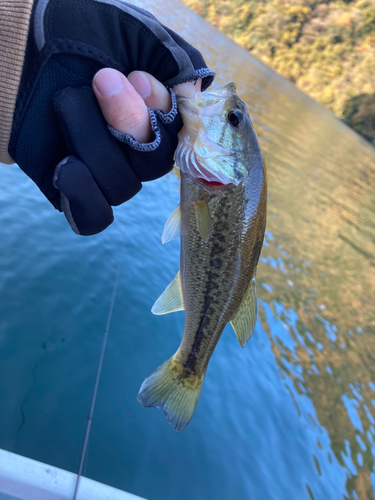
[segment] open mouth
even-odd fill
[[[196,180],[203,185],[212,189],[225,189],[231,186],[233,185],[231,184],[226,184],[216,181],[209,181],[200,177],[197,177]]]

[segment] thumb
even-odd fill
[[[161,109],[165,112],[170,111],[171,101],[170,96],[166,88],[152,76],[144,72],[134,72],[130,74],[128,80],[123,74],[116,70],[109,68],[101,69],[94,77],[93,82],[93,89],[104,117],[108,124],[121,133],[125,133],[131,135],[137,141],[143,143],[152,141],[152,130],[147,106],[153,109]]]

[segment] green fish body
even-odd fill
[[[181,169],[181,198],[179,207],[167,222],[163,237],[165,242],[179,235],[181,239],[180,271],[155,304],[152,311],[157,315],[185,309],[185,322],[182,340],[177,352],[146,379],[139,392],[138,399],[144,406],[160,407],[171,425],[178,431],[183,430],[191,419],[198,401],[208,363],[226,324],[230,321],[243,348],[252,334],[256,320],[256,270],[263,242],[266,220],[267,187],[265,166],[262,153],[245,106],[235,94],[234,83],[198,95],[194,100],[183,99],[178,104],[185,123],[175,157],[177,166]]]

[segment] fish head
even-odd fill
[[[183,119],[184,126],[179,135],[179,143],[175,155],[176,164],[181,170],[196,179],[220,185],[238,185],[247,177],[251,164],[251,157],[255,150],[260,151],[257,139],[246,106],[236,93],[234,82],[202,92],[197,92],[194,98],[177,97],[178,107]]]

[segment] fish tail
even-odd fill
[[[145,407],[158,407],[162,410],[168,422],[173,426],[176,431],[182,431],[187,425],[191,419],[195,410],[203,384],[204,379],[204,375],[199,375],[193,374],[184,367],[175,354],[145,379],[140,389],[138,396],[138,401]]]

